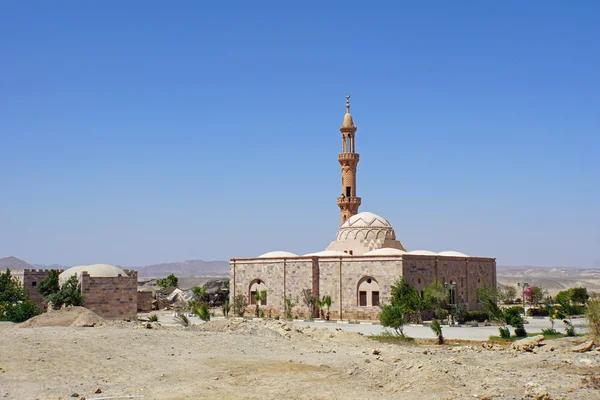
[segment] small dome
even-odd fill
[[[443,256],[460,257],[469,257],[469,256],[463,253],[455,251],[445,251],[438,253],[439,256]]]
[[[425,250],[416,250],[408,252],[409,255],[434,255],[432,256],[438,255],[434,252]]]
[[[105,264],[96,264],[92,265],[87,265],[76,266],[68,269],[62,272],[59,276],[59,282],[62,286],[71,276],[75,275],[79,276],[83,272],[87,272],[90,277],[109,277],[128,276],[126,272],[119,268],[111,265]]]
[[[284,251],[273,251],[261,255],[257,258],[284,258],[293,257],[297,257],[299,256],[295,254],[290,252]]]
[[[342,251],[334,250],[325,250],[320,252],[307,254],[304,256],[309,256],[328,257],[329,257],[350,256],[351,255]]]
[[[391,248],[381,248],[379,249],[373,250],[366,253],[363,255],[382,256],[394,256],[407,254],[408,253],[399,249]]]

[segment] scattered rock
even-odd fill
[[[540,346],[540,344],[544,339],[544,335],[537,335],[537,336],[525,338],[520,340],[515,341],[512,345],[512,348],[518,351],[525,351],[530,352],[536,347]]]
[[[380,355],[381,353],[381,351],[377,349],[373,349],[372,354],[375,355]]]
[[[102,389],[101,388],[97,388],[95,392],[93,393],[98,394],[102,393]]]
[[[594,344],[594,340],[590,340],[583,343],[572,348],[571,349],[572,352],[577,352],[581,353],[589,351],[593,348]]]
[[[73,393],[71,396],[71,397],[76,398],[80,397],[81,396],[77,393]]]

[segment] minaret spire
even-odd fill
[[[352,116],[350,113],[350,94],[346,94],[346,111],[340,131],[342,134],[342,152],[337,156],[341,167],[342,179],[342,195],[337,199],[337,203],[340,209],[340,223],[342,224],[353,215],[358,214],[358,209],[361,203],[361,198],[356,196],[356,175],[357,165],[359,161],[359,154],[355,153],[355,133],[358,128],[354,125]]]

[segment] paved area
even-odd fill
[[[380,334],[387,329],[380,325],[367,322],[358,323],[314,321],[308,321],[295,320],[290,323],[300,326],[309,326],[322,328],[326,328],[331,330],[340,329],[350,332],[359,332],[365,335],[375,335]],[[486,340],[491,336],[498,336],[498,326],[487,326],[472,327],[464,325],[458,326],[451,326],[443,325],[443,335],[448,339],[481,340]],[[416,338],[436,338],[428,325],[406,325],[404,331],[408,336]],[[525,327],[528,332],[541,332],[543,328],[551,328],[551,323],[549,319],[541,318],[528,318],[527,323]],[[174,321],[174,312],[157,312],[161,324],[165,326],[174,326],[178,324]],[[585,329],[585,319],[581,318],[577,318],[572,320],[577,333],[583,333]],[[564,326],[562,322],[556,320],[555,329],[559,332],[564,333]],[[193,324],[200,324],[204,322],[195,316],[190,316],[189,321]],[[214,317],[213,320],[223,319],[223,317]]]

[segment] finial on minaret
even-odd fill
[[[349,101],[351,96],[348,92],[345,97],[346,97],[346,112],[349,113],[350,111],[350,103]]]

